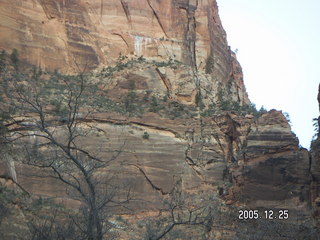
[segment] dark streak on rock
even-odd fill
[[[143,169],[139,166],[135,164],[132,164],[132,166],[136,167],[143,175],[152,188],[156,190],[157,191],[158,191],[163,195],[168,195],[169,193],[164,191],[163,189],[155,185],[147,175]]]
[[[157,20],[159,25],[166,37],[167,38],[169,38],[162,24],[158,15],[152,6],[150,2],[150,0],[147,0],[147,2],[150,8],[152,9],[153,13]]]
[[[156,70],[164,84],[167,90],[169,96],[171,96],[171,91],[172,87],[170,82],[168,78],[167,79],[166,75],[162,74],[158,68],[156,68]]]
[[[116,35],[120,37],[125,43],[128,49],[129,49],[129,45],[125,39],[121,34],[117,33],[112,33],[112,35]]]
[[[131,17],[128,5],[129,4],[124,1],[124,0],[120,0],[121,2],[122,7],[126,16],[128,22],[131,23]]]

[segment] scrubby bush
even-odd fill
[[[215,103],[211,103],[207,108],[208,109],[203,110],[201,114],[202,117],[207,117],[212,116],[216,113],[217,109],[217,107]]]
[[[204,107],[204,104],[202,98],[201,92],[199,91],[197,91],[195,98],[195,100],[196,106],[200,108],[201,109],[205,108]]]
[[[160,67],[169,67],[173,69],[177,69],[177,65],[182,63],[177,60],[175,60],[171,58],[170,57],[167,61],[163,61],[159,62],[155,61],[152,62],[155,66]]]
[[[7,53],[3,50],[2,50],[0,54],[0,73],[2,73],[4,71],[6,64]]]
[[[135,102],[137,101],[137,96],[135,92],[131,91],[130,90],[124,100],[124,102],[125,110],[130,113],[132,113],[136,110],[136,106]]]
[[[13,49],[13,50],[10,56],[10,59],[12,63],[16,70],[18,69],[19,61],[19,54],[17,49]]]
[[[150,112],[154,112],[156,113],[163,109],[164,107],[160,102],[158,98],[154,96],[151,97],[149,112],[150,110]]]
[[[148,132],[145,131],[143,135],[143,139],[149,139],[150,135],[149,136]]]

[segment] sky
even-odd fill
[[[293,132],[299,137],[300,143],[303,147],[308,148],[315,132],[312,119],[319,116],[319,109],[317,99],[318,87],[320,80],[320,0],[315,0],[218,0],[220,18],[227,35],[228,43],[233,51],[237,49],[237,57],[243,69],[245,85],[250,99],[259,109],[262,105],[269,110],[276,109],[289,113]]]

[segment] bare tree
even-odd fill
[[[83,71],[77,76],[67,76],[56,73],[52,74],[44,73],[39,69],[34,69],[26,73],[14,71],[6,71],[1,73],[1,82],[3,97],[8,109],[14,109],[14,114],[11,120],[1,125],[6,125],[5,143],[14,143],[24,155],[24,163],[37,168],[44,169],[43,172],[64,183],[68,190],[69,195],[82,203],[83,226],[78,219],[74,221],[78,228],[84,233],[85,239],[96,240],[102,239],[109,226],[107,221],[109,214],[108,209],[127,203],[130,197],[130,189],[120,196],[119,195],[123,188],[115,184],[113,176],[107,176],[109,166],[118,158],[124,146],[125,142],[116,150],[109,150],[101,154],[97,151],[92,153],[85,143],[85,139],[96,131],[102,131],[90,123],[90,118],[97,109],[96,102],[99,98],[99,84],[90,82]]]
[[[168,193],[166,198],[164,201],[164,208],[160,212],[160,216],[155,219],[150,219],[147,223],[147,227],[145,237],[146,240],[159,240],[164,238],[171,234],[173,234],[175,229],[180,226],[189,227],[201,227],[204,234],[211,231],[211,226],[213,222],[214,213],[214,209],[212,209],[213,203],[212,199],[207,199],[207,200],[197,197],[193,197],[182,191],[181,186],[181,178],[175,184],[170,193]]]

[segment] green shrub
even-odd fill
[[[283,114],[288,122],[290,125],[291,123],[291,121],[289,113],[285,112]]]
[[[144,138],[142,139],[149,139],[150,135],[149,136],[148,132],[145,131],[142,137]]]
[[[231,76],[227,83],[227,91],[230,96],[231,93],[232,85],[234,81],[233,75],[232,78]]]
[[[130,91],[127,95],[124,100],[124,104],[126,112],[133,113],[136,109],[137,108],[135,102],[137,102],[137,97],[135,93],[136,92]]]
[[[201,114],[201,116],[206,117],[213,116],[216,112],[217,108],[215,103],[211,103],[208,107],[208,108],[204,110]]]
[[[140,62],[146,61],[146,59],[141,55],[137,60]]]
[[[163,109],[163,106],[159,104],[159,103],[158,99],[154,96],[152,96],[151,99],[149,111],[152,112],[156,112],[154,113],[158,112]]]
[[[167,102],[168,101],[168,97],[169,96],[165,95],[162,100],[163,102]]]
[[[319,118],[313,118],[312,122],[313,121],[314,132],[315,132],[313,136],[313,140],[314,140],[319,137],[320,133],[319,126]]]
[[[19,54],[17,49],[13,49],[13,50],[10,56],[11,61],[13,65],[16,69],[18,69],[19,59]]]
[[[7,54],[3,49],[0,54],[0,73],[4,71],[6,64]]]
[[[224,100],[224,102],[223,100],[220,104],[220,109],[224,111],[234,110],[232,108],[232,102]]]
[[[135,81],[133,80],[129,80],[129,86],[128,86],[130,90],[134,90],[136,88],[135,83]]]
[[[174,230],[170,231],[168,235],[170,236],[170,239],[187,239],[187,238],[186,234],[181,230],[179,229],[172,229]]]
[[[205,108],[204,107],[204,104],[202,100],[202,96],[200,91],[197,91],[195,98],[195,100],[196,106],[200,108],[201,109]]]
[[[209,56],[207,59],[205,68],[205,72],[208,74],[212,73],[213,71],[214,60],[212,56]]]
[[[154,61],[152,62],[155,66],[160,67],[169,67],[173,69],[177,69],[177,64],[182,64],[179,61],[175,60],[174,60],[171,58],[170,57],[167,61],[163,61],[159,62]]]

